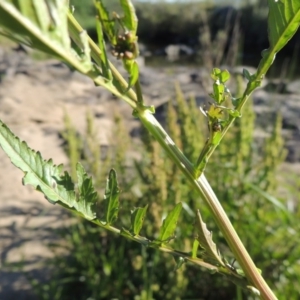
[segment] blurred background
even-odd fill
[[[45,159],[53,158],[56,164],[63,163],[76,182],[75,170],[76,162],[80,161],[92,177],[101,200],[110,167],[116,169],[121,190],[121,207],[117,227],[129,227],[130,211],[136,206],[149,206],[142,235],[151,239],[156,236],[164,216],[181,200],[184,207],[172,246],[182,251],[190,252],[195,234],[193,227],[196,209],[199,209],[221,252],[234,267],[238,266],[204,203],[189,187],[177,168],[169,161],[160,147],[141,127],[139,121],[133,118],[129,107],[109,93],[54,59],[44,54],[13,43],[0,37],[0,118],[33,149],[40,150]],[[256,299],[225,278],[192,265],[185,264],[178,271],[173,257],[141,246],[107,232],[50,204],[37,192],[21,185],[22,174],[12,166],[0,150],[0,249],[1,253],[0,284],[0,299],[74,300],[123,299],[147,300],[171,299],[181,300]],[[279,299],[299,299],[300,291],[299,201],[300,187],[300,32],[297,33],[278,56],[261,86],[253,95],[244,109],[243,117],[237,120],[207,166],[206,175],[250,254]],[[229,87],[234,97],[241,95],[246,83],[241,74],[244,67],[254,74],[261,57],[261,50],[268,48],[267,27],[267,0],[155,1],[133,1],[139,21],[140,79],[146,102],[156,107],[156,115],[176,143],[191,161],[196,161],[208,134],[206,121],[198,106],[204,107],[212,100],[209,96],[212,84],[210,72],[213,67],[226,68],[231,72]],[[70,0],[75,9],[75,17],[96,41],[95,12],[92,1]],[[107,7],[122,15],[118,0],[105,0]],[[114,63],[122,67],[120,62],[111,57]]]

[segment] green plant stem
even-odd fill
[[[138,79],[135,85],[135,88],[137,97],[139,104],[142,104],[142,106],[144,102],[143,99],[142,88],[141,90],[140,80]]]
[[[161,126],[160,124],[149,110],[137,104],[137,96],[131,88],[127,94],[129,96],[122,95],[122,97],[133,109],[143,124],[165,150],[170,157],[188,178],[192,186],[198,191],[200,195],[205,201],[209,207],[216,222],[223,234],[228,244],[249,281],[253,286],[259,290],[263,299],[268,300],[276,300],[276,297],[259,272],[238,236],[226,214],[217,198],[203,174],[198,179],[193,165],[184,155]],[[68,18],[71,27],[70,34],[73,40],[81,46],[81,41],[76,40],[76,36],[83,30],[70,12]],[[253,86],[254,80],[249,82],[247,88],[237,109],[241,110],[244,104],[247,100],[249,96],[256,86]],[[114,79],[120,83],[125,88],[129,85],[119,72],[109,63]],[[91,48],[91,55],[96,62],[100,58],[98,46],[89,38],[89,44]],[[228,124],[222,133],[220,141],[236,118],[231,116]],[[217,146],[215,144],[209,151],[209,157]]]
[[[144,246],[149,247],[160,250],[160,251],[171,254],[171,255],[179,257],[183,257],[186,261],[190,262],[204,268],[208,269],[213,272],[219,272],[224,274],[231,275],[227,271],[223,269],[219,269],[214,265],[212,265],[206,262],[199,258],[195,258],[191,257],[188,253],[184,253],[173,249],[170,247],[166,246],[163,244],[159,246],[158,245],[153,243],[153,244],[147,239],[139,235],[132,235],[126,234],[125,237],[131,240],[139,243]],[[91,220],[93,223],[107,230],[119,235],[124,235],[121,230],[111,225],[105,225],[101,222],[97,220]]]
[[[264,62],[264,64],[260,64],[256,73],[252,77],[250,81],[249,81],[236,109],[241,115],[244,106],[248,100],[253,91],[258,87],[259,87],[264,76],[267,72],[272,64],[275,53],[272,51],[268,56]],[[236,119],[237,117],[230,115],[227,124],[223,129],[219,138],[218,143],[213,144],[213,143],[209,141],[209,145],[205,145],[205,149],[201,153],[198,160],[196,165],[199,166],[198,170],[197,175],[200,176],[206,164],[213,153],[225,135]],[[205,162],[201,161],[205,158]]]
[[[253,286],[259,290],[263,299],[273,300],[277,299],[276,297],[259,272],[251,258],[237,234],[225,212],[208,182],[203,174],[197,179],[195,179],[195,171],[193,166],[187,158],[183,154],[164,130],[154,116],[146,109],[138,112],[139,117],[142,123],[160,144],[171,158],[186,176],[191,184],[199,193],[208,205],[217,224],[224,236],[229,246],[249,281]]]
[[[78,35],[84,30],[74,17],[70,11],[68,13],[68,17],[69,33],[72,39],[79,47],[83,46],[81,41]],[[112,73],[116,83],[120,85],[120,90],[124,91],[127,89],[128,85],[127,81],[124,78],[109,60],[109,67]],[[88,39],[89,45],[91,49],[91,56],[99,67],[102,65],[101,57],[101,53],[99,48],[95,42],[89,37]],[[132,107],[134,108],[135,104],[130,101],[137,102],[137,96],[133,90],[129,89],[125,94],[121,93],[125,98],[121,97]],[[131,99],[131,101],[127,99]]]
[[[260,85],[263,78],[269,69],[273,62],[276,54],[275,49],[269,53],[267,57],[263,58],[260,63],[257,72],[251,76],[251,80],[248,83],[243,95],[240,99],[238,104],[235,110],[241,114],[242,109],[248,100],[253,91]],[[223,129],[217,143],[213,143],[213,139],[210,137],[207,141],[203,149],[200,154],[196,164],[197,168],[196,173],[197,177],[201,175],[208,161],[213,153],[220,143],[227,132],[234,122],[237,117],[229,115],[229,119],[226,125]]]

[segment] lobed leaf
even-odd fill
[[[138,235],[142,227],[144,219],[148,206],[147,204],[144,208],[138,207],[133,210],[131,214],[131,230],[134,235]]]
[[[62,175],[62,171],[63,165],[55,166],[51,159],[47,161],[42,158],[40,153],[29,148],[25,142],[20,141],[1,120],[0,122],[0,145],[9,157],[12,163],[24,172],[23,183],[25,185],[30,184],[37,190],[42,192],[47,200],[53,204],[58,203],[81,214],[87,219],[91,220],[96,218],[95,204],[97,200],[97,195],[93,187],[92,182],[83,169],[81,165],[77,164],[78,188],[78,195],[76,195],[74,184],[71,179],[70,175],[66,172]]]
[[[205,251],[209,258],[219,263],[220,265],[225,266],[225,265],[221,256],[215,244],[212,239],[212,234],[209,230],[208,232],[206,225],[202,220],[199,210],[197,210],[196,218],[196,222],[195,224],[197,231],[198,235],[197,240],[198,240],[200,245]]]
[[[111,224],[116,220],[118,216],[119,204],[119,197],[120,191],[118,185],[116,171],[112,168],[109,173],[105,190],[104,200],[106,201],[105,212],[105,219],[107,224]]]
[[[96,218],[96,210],[95,206],[98,200],[98,195],[94,188],[93,182],[91,177],[88,176],[83,167],[80,163],[77,163],[76,167],[76,171],[78,183],[78,190],[79,194],[77,202],[78,202],[77,206],[77,210],[81,212],[85,217],[88,216],[92,216],[93,219]]]
[[[158,237],[157,241],[164,243],[168,242],[168,240],[174,237],[174,234],[179,216],[182,208],[182,204],[180,203],[178,203],[174,208],[167,216],[163,221],[163,223],[160,229],[159,237]]]

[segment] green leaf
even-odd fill
[[[131,213],[131,231],[132,231],[134,235],[138,235],[142,227],[144,219],[148,206],[147,204],[146,206],[142,208],[140,207],[135,208]]]
[[[212,72],[211,73],[211,78],[216,81],[217,80],[219,80],[219,77],[221,73],[221,70],[217,68],[213,68]]]
[[[269,36],[270,46],[276,52],[280,51],[296,32],[300,24],[300,0],[268,0],[269,8],[268,24],[269,32]]]
[[[251,80],[251,76],[250,72],[246,69],[243,69],[243,75],[249,82]]]
[[[106,51],[105,41],[104,40],[102,24],[98,17],[97,19],[96,17],[96,26],[98,41],[99,49],[100,47],[101,64],[103,75],[106,78],[111,81],[113,77],[110,69]]]
[[[137,31],[138,21],[135,11],[135,9],[133,5],[130,0],[120,0],[120,3],[122,7],[123,13],[124,11],[124,16],[122,19],[123,22],[126,28],[135,36]]]
[[[46,199],[52,204],[57,203],[79,213],[89,220],[96,218],[95,204],[97,200],[97,195],[93,188],[92,183],[90,178],[88,178],[81,165],[77,165],[78,187],[78,197],[76,194],[73,183],[69,174],[66,171],[62,176],[62,171],[63,165],[55,166],[51,160],[43,160],[40,153],[29,148],[25,142],[21,142],[19,138],[15,136],[5,124],[0,120],[0,144],[5,153],[9,156],[11,162],[25,173],[23,180],[24,185],[30,184],[37,190],[43,193]]]
[[[180,203],[178,203],[174,208],[167,216],[163,221],[163,223],[160,229],[159,237],[158,237],[157,241],[164,243],[164,242],[168,242],[169,239],[174,237],[174,234],[179,216],[182,208],[182,204]]]
[[[127,60],[125,62],[126,65],[130,65],[130,67],[126,69],[129,73],[129,85],[127,89],[128,90],[133,86],[134,86],[137,81],[139,77],[139,68],[137,63],[135,62],[137,61]]]
[[[208,114],[209,118],[214,119],[221,119],[223,116],[223,110],[222,108],[217,106],[213,104],[212,104],[207,112],[207,116]]]
[[[230,72],[229,74],[228,70],[223,70],[220,75],[219,78],[222,83],[224,83],[230,79]]]
[[[192,252],[192,258],[197,258],[197,253],[199,246],[199,242],[196,238],[193,243]]]
[[[78,202],[77,206],[77,210],[81,212],[85,217],[88,216],[90,217],[87,219],[92,219],[96,218],[96,208],[95,206],[98,200],[98,195],[94,188],[92,178],[88,176],[83,167],[80,163],[77,163],[76,167],[76,171],[78,183],[78,188],[79,196],[77,202]]]
[[[270,45],[269,49],[262,51],[262,59],[259,65],[257,73],[261,72],[265,73],[268,67],[271,65],[275,58],[276,53],[280,51],[292,37],[298,29],[300,24],[300,0],[268,0],[269,7],[268,24],[269,41]]]
[[[264,198],[272,204],[277,208],[281,210],[286,213],[290,213],[289,212],[285,206],[276,198],[268,193],[264,191],[255,185],[251,184],[247,184],[249,187],[255,191]]]
[[[209,230],[208,232],[206,225],[202,220],[200,212],[197,210],[196,222],[195,224],[197,231],[198,236],[197,239],[199,242],[200,246],[204,249],[207,256],[214,261],[215,261],[222,266],[226,266],[225,265],[221,256],[215,244],[212,239],[212,234]]]
[[[230,115],[236,118],[237,118],[241,117],[241,113],[238,111],[233,109],[229,109],[227,110]]]
[[[112,168],[109,173],[105,190],[104,200],[106,201],[105,214],[105,219],[107,224],[111,224],[117,219],[119,207],[119,197],[120,191],[118,185],[116,171]]]
[[[221,104],[224,100],[224,92],[225,88],[224,84],[223,84],[218,81],[216,81],[213,85],[213,90],[214,92],[213,97],[218,104]]]
[[[102,24],[103,29],[109,40],[112,45],[116,45],[117,43],[115,25],[115,21],[111,20],[109,16],[109,13],[105,6],[103,4],[101,0],[96,0],[94,3],[98,13],[98,16]]]
[[[180,256],[181,257],[175,256],[173,256],[176,264],[174,270],[175,271],[176,271],[181,268],[184,263],[186,262],[185,258]]]

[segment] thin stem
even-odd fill
[[[138,79],[135,85],[135,89],[136,91],[137,97],[139,104],[142,104],[142,106],[144,102],[143,99],[142,88],[141,90],[140,80]]]
[[[203,173],[198,179],[195,179],[195,171],[193,166],[190,162],[177,147],[152,114],[147,109],[139,112],[140,119],[143,124],[156,139],[176,164],[179,167],[189,180],[192,185],[198,192],[208,205],[217,224],[224,236],[229,246],[251,284],[259,290],[263,299],[273,300],[277,299],[259,272],[244,246],[237,234],[225,212],[205,177]]]

